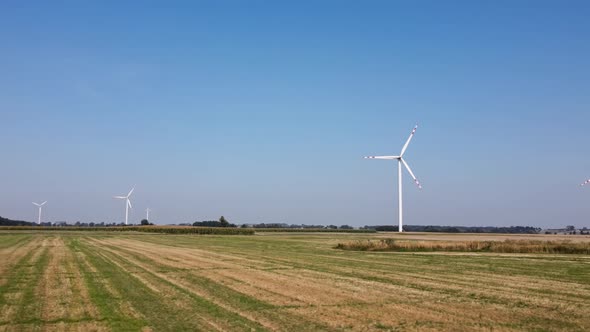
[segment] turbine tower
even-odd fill
[[[146,208],[146,220],[150,221],[149,220],[149,212],[151,211],[150,208]]]
[[[399,212],[399,232],[403,232],[403,218],[402,195],[402,164],[403,164],[419,189],[422,189],[422,187],[407,163],[403,158],[404,153],[405,153],[407,148],[417,129],[418,125],[416,125],[413,129],[410,135],[398,156],[368,156],[364,159],[373,159],[394,160],[398,160],[398,194],[399,200],[398,204]]]
[[[125,225],[129,224],[128,223],[128,216],[129,208],[133,208],[132,207],[130,200],[130,197],[134,190],[134,188],[132,188],[129,193],[125,196],[112,196],[115,198],[120,199],[124,199],[126,200],[125,211]]]
[[[38,204],[40,203],[31,202],[38,207],[38,223],[40,226],[41,220],[42,208],[47,202],[48,201],[43,201],[45,202]]]

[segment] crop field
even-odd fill
[[[178,235],[141,233],[0,231],[0,331],[300,331],[506,331],[531,330],[590,331],[590,255],[417,252],[370,252],[333,249],[340,242],[396,237],[408,240],[451,240],[560,239],[554,236],[536,236],[417,234],[268,233],[253,235]],[[588,237],[579,236],[576,241],[590,241]]]

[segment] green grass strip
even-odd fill
[[[91,264],[100,271],[105,278],[113,280],[111,284],[121,295],[125,299],[131,303],[133,307],[145,317],[147,325],[158,331],[183,331],[210,330],[211,326],[202,320],[203,316],[214,319],[222,324],[228,324],[232,326],[231,331],[260,331],[264,329],[258,323],[250,321],[234,313],[228,311],[203,298],[197,296],[176,285],[161,279],[157,281],[166,284],[183,295],[189,297],[193,304],[192,308],[177,308],[165,305],[162,301],[162,294],[156,293],[127,271],[125,271],[114,263],[129,265],[131,264],[111,254],[103,253],[97,254],[95,247],[80,246],[80,250],[84,253]],[[178,295],[169,294],[168,301],[174,301]],[[142,276],[147,277],[150,273],[143,269]],[[142,269],[136,266],[132,266],[135,270]]]
[[[124,315],[120,310],[119,299],[114,298],[107,289],[102,279],[108,277],[101,272],[94,273],[77,257],[76,252],[84,253],[90,259],[87,250],[83,249],[78,239],[70,239],[67,245],[75,254],[78,267],[84,279],[92,303],[96,306],[104,320],[114,331],[138,331],[148,323],[144,320],[138,319]]]

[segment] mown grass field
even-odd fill
[[[543,330],[590,331],[590,256],[537,254],[362,252],[332,249],[336,244],[344,241],[396,236],[406,239],[471,239],[472,235],[424,234],[291,234],[270,233],[248,236],[86,233],[80,232],[0,232],[0,331],[214,331],[348,331],[482,331]],[[481,239],[503,239],[507,236],[485,235]],[[590,241],[580,236],[579,241]]]

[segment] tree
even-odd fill
[[[229,222],[223,217],[225,216],[221,216],[219,220],[219,222],[221,225],[221,227],[229,227]]]
[[[0,217],[0,226],[34,226],[34,223],[18,220],[13,220],[6,218]]]
[[[142,221],[141,219],[141,224],[142,226],[149,225],[150,225],[149,221],[147,219],[143,219]]]

